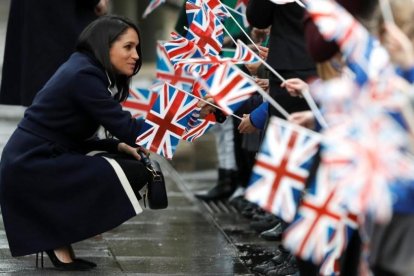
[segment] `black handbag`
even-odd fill
[[[168,199],[165,184],[165,180],[158,162],[154,160],[151,160],[153,171],[153,178],[152,182],[148,183],[147,198],[148,204],[150,209],[164,209],[168,207]]]
[[[150,209],[164,209],[168,207],[168,199],[165,184],[165,180],[160,166],[158,162],[154,160],[150,160],[144,153],[140,152],[139,153],[141,157],[141,160],[147,169],[152,173],[153,177],[152,181],[148,182],[146,193],[144,197],[144,205],[147,201]]]

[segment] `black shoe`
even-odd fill
[[[233,206],[239,213],[243,212],[244,210],[258,208],[257,204],[251,202],[245,199],[244,196],[239,196],[229,200],[229,204]]]
[[[265,274],[269,271],[277,269],[277,267],[287,261],[290,255],[289,252],[288,252],[284,250],[278,249],[270,260],[268,260],[252,268],[252,271],[263,274]]]
[[[281,220],[280,221],[275,227],[274,227],[268,230],[264,231],[260,234],[260,237],[266,240],[271,241],[277,241],[281,240],[283,232],[284,231],[286,227],[286,223]]]
[[[265,212],[261,207],[254,203],[249,203],[251,204],[247,204],[244,208],[240,210],[241,215],[246,218],[251,219],[255,216],[258,215],[262,214],[261,215],[265,214]]]
[[[252,270],[252,271],[256,273],[265,274],[269,271],[274,270],[278,267],[277,266],[271,259],[253,267]]]
[[[74,260],[80,262],[82,262],[88,265],[92,268],[98,267],[97,266],[97,264],[90,261],[85,260],[80,258],[77,258],[71,245],[70,245],[66,247],[69,251],[70,257]]]
[[[257,232],[260,233],[264,231],[268,230],[274,227],[279,224],[281,220],[277,217],[274,215],[269,213],[265,213],[264,215],[254,217],[252,218],[256,220],[250,223],[250,227]]]
[[[96,268],[96,264],[83,260],[76,259],[69,263],[65,263],[59,260],[54,251],[52,250],[48,250],[46,251],[45,251],[52,263],[55,268],[59,270],[66,271],[86,271],[91,269],[94,267],[90,264],[94,264]],[[41,262],[41,268],[45,267],[44,266],[43,256],[43,252],[40,253]],[[37,254],[36,255],[36,267],[38,267],[38,263],[39,253]]]
[[[293,255],[289,255],[287,259],[281,264],[277,266],[273,269],[269,270],[264,274],[267,276],[292,276],[298,273],[298,269],[296,261]]]
[[[80,262],[85,264],[91,267],[92,268],[98,267],[97,266],[97,264],[93,262],[79,258],[75,258],[74,261]]]

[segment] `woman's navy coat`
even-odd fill
[[[96,140],[92,139],[100,124],[121,141],[133,146],[142,122],[131,118],[130,113],[122,110],[121,106],[112,96],[108,89],[109,81],[105,71],[89,56],[76,52],[59,69],[36,96],[32,106],[27,109],[24,117],[4,148],[0,165],[0,200],[6,232],[12,256],[25,255],[66,245],[91,237],[113,228],[142,211],[136,198],[119,175],[118,167],[110,160],[103,157],[84,155],[91,150],[116,151],[119,142],[115,140]]]

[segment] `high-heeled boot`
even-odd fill
[[[224,169],[219,169],[218,181],[215,187],[208,191],[203,193],[204,192],[197,193],[194,195],[198,198],[204,200],[214,200],[228,198],[233,194],[237,187],[237,171]]]

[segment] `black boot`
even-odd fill
[[[195,194],[196,197],[203,200],[215,200],[229,198],[237,188],[237,182],[236,180],[237,176],[237,172],[234,170],[219,169],[219,173],[217,185],[210,190],[206,192],[198,193]]]

